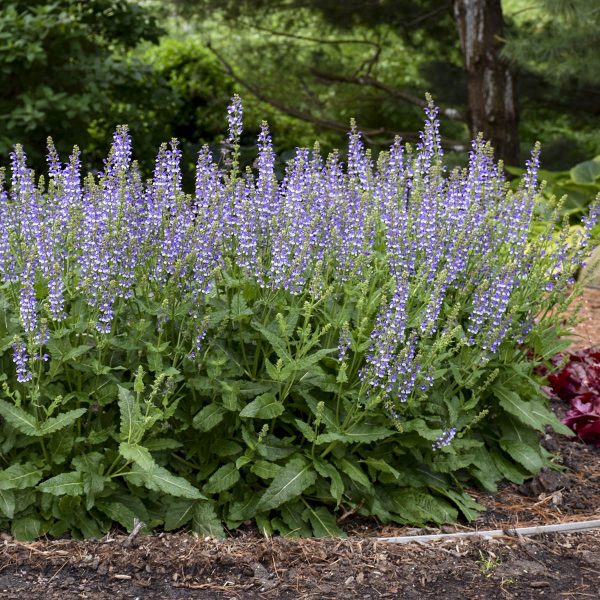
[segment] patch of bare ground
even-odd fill
[[[198,538],[185,533],[130,537],[116,533],[98,541],[46,540],[24,544],[3,533],[0,542],[0,599],[9,600],[78,598],[94,600],[231,599],[408,599],[437,598],[445,600],[470,599],[597,598],[600,587],[600,531],[544,536],[529,538],[512,537],[444,541],[425,544],[392,545],[374,538],[409,534],[510,528],[600,518],[600,449],[548,433],[541,443],[557,456],[565,470],[546,470],[523,485],[503,484],[496,494],[471,492],[487,509],[474,524],[421,529],[384,526],[372,520],[349,517],[342,524],[350,536],[346,539],[264,539],[251,526],[222,541]],[[583,294],[582,323],[576,328],[575,347],[587,347],[600,343],[600,290],[590,289]],[[555,403],[556,413],[561,414],[565,407]]]

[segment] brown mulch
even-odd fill
[[[317,599],[322,600],[356,598],[410,599],[565,598],[597,598],[600,587],[600,530],[583,533],[516,538],[452,540],[423,544],[395,545],[377,541],[375,537],[471,530],[497,529],[595,519],[600,519],[600,449],[548,433],[541,443],[560,458],[561,470],[547,470],[520,486],[504,483],[495,494],[472,490],[473,495],[487,509],[474,523],[422,529],[383,526],[367,519],[349,518],[343,523],[349,539],[292,540],[279,538],[263,539],[251,527],[223,541],[198,538],[185,533],[131,536],[114,534],[98,541],[44,540],[31,543],[18,542],[7,534],[0,534],[0,596],[1,600],[82,598],[91,600],[150,599]],[[600,343],[600,290],[588,289],[583,296],[582,323],[577,327],[575,347],[587,347]],[[566,407],[557,404],[554,408],[560,415]]]

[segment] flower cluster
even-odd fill
[[[28,344],[15,344],[14,359],[21,381],[28,379],[27,356],[41,356],[45,337],[42,323],[58,323],[65,318],[66,291],[78,293],[95,312],[97,333],[111,333],[118,310],[143,288],[156,297],[168,290],[197,307],[191,316],[189,357],[195,360],[208,332],[202,302],[225,276],[249,278],[266,293],[281,291],[294,295],[330,293],[342,298],[349,287],[365,286],[378,292],[361,364],[356,367],[366,389],[384,395],[387,405],[398,407],[414,394],[425,393],[435,382],[429,357],[438,340],[452,335],[463,344],[493,356],[507,336],[516,343],[528,334],[534,315],[516,309],[513,299],[532,283],[558,292],[569,284],[572,273],[584,260],[599,207],[593,207],[574,250],[573,240],[530,244],[539,155],[535,148],[520,189],[509,193],[501,168],[493,161],[492,149],[480,139],[474,141],[466,169],[445,171],[436,109],[430,105],[420,143],[409,149],[398,140],[374,163],[354,125],[349,135],[347,169],[337,151],[324,159],[317,150],[299,149],[279,182],[275,175],[275,156],[267,124],[260,129],[256,172],[237,173],[243,110],[238,96],[228,110],[229,144],[233,146],[235,168],[221,170],[205,147],[198,156],[193,196],[182,188],[181,152],[175,140],[159,149],[152,178],[145,182],[132,158],[132,145],[127,127],[118,127],[102,174],[82,178],[78,149],[63,166],[50,142],[48,154],[49,178],[47,187],[37,185],[20,146],[12,153],[10,191],[4,189],[4,173],[0,172],[0,276],[2,284],[13,286],[17,294],[22,333]],[[338,362],[344,364],[357,323],[350,320],[338,333]],[[168,310],[157,315],[158,327],[163,327],[170,317]],[[452,429],[435,444],[444,445],[454,436]],[[443,320],[452,312],[452,324]]]

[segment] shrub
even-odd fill
[[[520,482],[552,458],[538,443],[538,433],[550,424],[557,432],[570,433],[549,411],[533,369],[565,347],[559,317],[573,296],[571,276],[585,256],[599,205],[594,205],[576,244],[569,244],[566,231],[551,225],[530,240],[539,153],[534,151],[520,189],[510,192],[487,144],[475,140],[467,170],[444,172],[435,108],[429,107],[421,143],[413,148],[396,141],[375,167],[355,128],[350,132],[347,171],[336,152],[324,160],[316,149],[299,149],[279,184],[273,174],[274,156],[266,123],[258,139],[257,171],[239,174],[237,144],[243,121],[238,97],[229,108],[229,140],[234,148],[227,170],[220,170],[206,149],[199,154],[194,195],[181,191],[178,142],[160,148],[152,180],[141,181],[126,127],[119,128],[102,174],[81,178],[78,151],[62,166],[50,142],[47,180],[36,181],[20,146],[12,154],[10,190],[0,193],[1,354],[0,523],[20,538],[65,534],[97,538],[115,522],[130,530],[136,520],[169,530],[189,525],[194,531],[217,535],[253,518],[263,532],[290,535],[341,535],[335,513],[352,511],[388,522],[419,524],[473,518],[481,507],[464,490],[473,483],[491,491],[501,477]]]

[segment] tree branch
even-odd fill
[[[325,82],[330,82],[345,83],[357,85],[366,85],[380,90],[395,98],[422,108],[426,108],[428,104],[426,100],[412,95],[398,88],[389,85],[369,75],[363,76],[347,76],[340,74],[327,73],[314,68],[310,72],[319,79]],[[457,121],[464,121],[465,119],[461,112],[454,108],[448,107],[438,107],[441,114],[449,119]]]
[[[286,104],[266,94],[257,86],[238,75],[225,57],[208,42],[207,47],[220,62],[224,70],[230,77],[249,91],[258,99],[283,113],[303,121],[328,129],[345,133],[349,132],[349,125],[335,120],[322,118],[300,110]],[[366,142],[373,145],[381,145],[381,142],[372,139],[377,136],[385,135],[389,137],[398,137],[410,141],[420,141],[420,134],[416,132],[395,132],[382,127],[378,128],[359,129]],[[444,148],[457,151],[463,151],[467,148],[464,143],[452,140],[442,139],[442,144]]]

